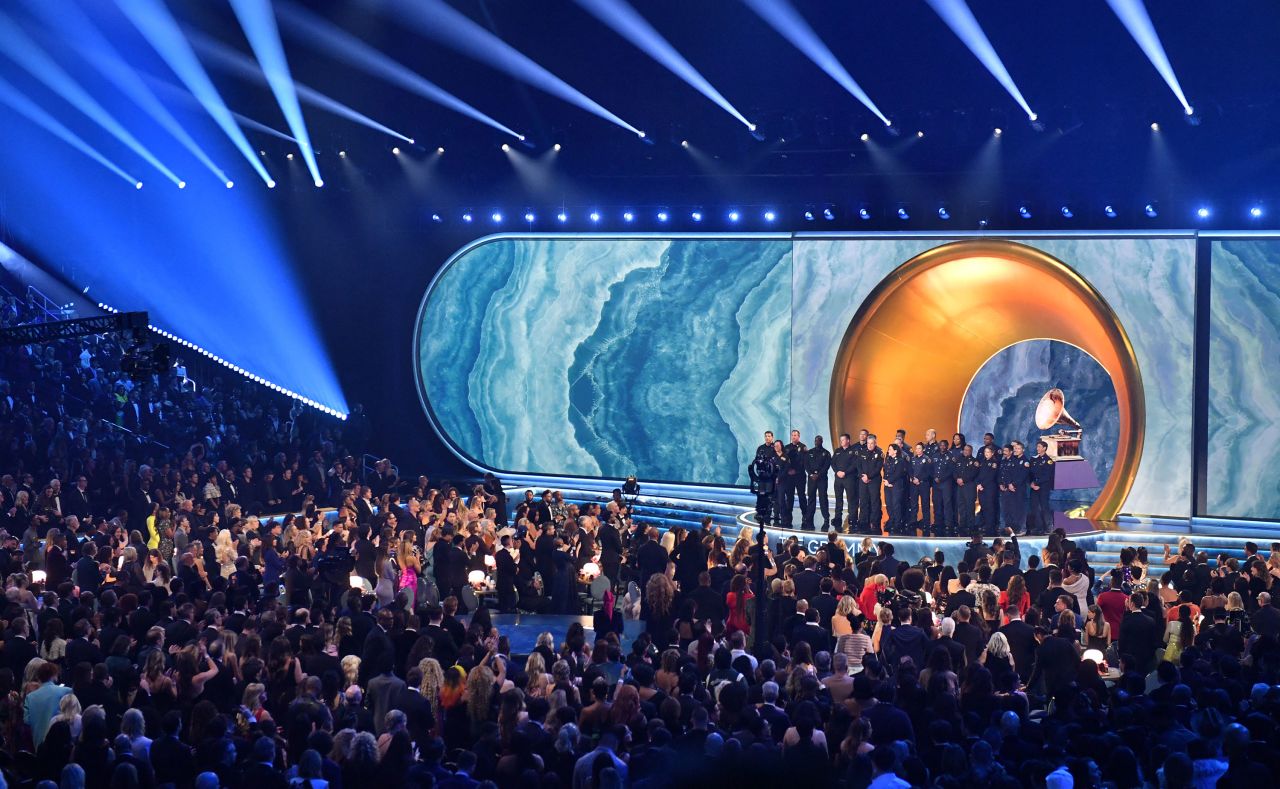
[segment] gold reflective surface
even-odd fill
[[[886,443],[896,428],[907,429],[910,442],[921,440],[927,428],[935,428],[943,439],[958,431],[961,407],[969,383],[986,361],[1008,346],[1027,340],[1048,339],[1071,343],[1088,353],[1110,374],[1119,402],[1118,454],[1108,479],[1086,516],[1092,519],[1111,519],[1120,511],[1137,471],[1143,441],[1144,401],[1142,382],[1132,347],[1114,312],[1091,285],[1062,262],[1038,250],[1011,241],[981,240],[950,243],[927,251],[897,268],[869,295],[847,328],[833,371],[830,404],[831,435],[868,428]]]

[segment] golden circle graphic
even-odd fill
[[[971,379],[987,360],[1004,348],[1025,340],[1046,339],[1071,343],[1092,356],[1111,376],[1119,406],[1118,450],[1112,472],[1085,517],[1108,521],[1119,513],[1135,477],[1142,451],[1145,416],[1143,385],[1131,342],[1116,315],[1092,285],[1060,260],[1028,246],[1007,240],[983,240],[952,242],[919,254],[896,269],[867,296],[845,332],[833,370],[829,404],[832,436],[866,427],[885,433],[905,428],[911,441],[920,440],[927,428],[935,428],[944,439],[958,430],[963,399]]]

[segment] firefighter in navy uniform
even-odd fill
[[[755,455],[757,459],[763,457],[772,458],[774,455],[774,435],[772,431],[764,431],[764,442],[757,447]]]
[[[855,462],[854,491],[850,512],[850,532],[852,533],[865,518],[864,514],[861,510],[864,484],[861,480],[859,468],[862,461],[862,456],[866,452],[869,433],[868,429],[864,428],[859,431],[859,435],[857,443],[853,445]]]
[[[959,536],[971,536],[975,531],[975,507],[977,503],[977,493],[976,488],[981,462],[972,455],[972,445],[962,444],[957,462],[955,498],[956,520]]]
[[[1050,503],[1050,494],[1054,488],[1055,474],[1055,460],[1047,454],[1047,443],[1039,440],[1036,445],[1036,455],[1031,461],[1030,490],[1030,519],[1029,534],[1047,534],[1052,527],[1053,515]]]
[[[906,502],[911,473],[910,462],[903,452],[900,444],[894,443],[887,448],[883,470],[885,503],[888,517],[887,529],[890,534],[902,534],[906,532]]]
[[[756,457],[748,467],[748,473],[751,483],[750,488],[752,493],[756,495],[756,512],[758,524],[763,527],[770,525],[770,521],[777,477],[777,470],[773,456],[773,450],[771,448],[767,454],[758,452]]]
[[[978,461],[978,469],[974,487],[981,510],[979,515],[982,532],[988,536],[996,536],[998,521],[998,504],[1000,461],[993,445],[983,445],[982,456]]]
[[[956,469],[951,457],[949,442],[944,439],[938,442],[938,450],[933,459],[932,494],[934,521],[933,537],[950,536],[954,527],[955,516],[954,509],[954,493]]]
[[[1024,454],[1024,446],[1016,441],[1011,445],[1006,447],[1007,456],[1001,465],[1000,487],[1002,492],[1000,506],[1005,526],[1013,530],[1015,534],[1022,534],[1026,528],[1026,494],[1030,477],[1030,461]]]
[[[858,478],[860,483],[860,492],[858,532],[881,534],[882,518],[881,495],[881,484],[884,462],[884,451],[877,446],[876,436],[869,434],[866,447],[862,452],[858,468]]]
[[[813,529],[816,509],[820,507],[823,518],[823,530],[827,529],[829,522],[828,485],[829,479],[828,475],[832,465],[832,455],[823,445],[823,436],[814,436],[814,446],[805,453],[806,481],[808,492],[802,528]]]
[[[922,522],[921,527],[925,534],[929,531],[931,521],[930,514],[930,496],[933,459],[925,454],[925,444],[917,443],[914,448],[914,453],[910,461],[910,484],[908,497],[907,520],[905,534],[912,534],[918,521]]]
[[[805,506],[806,493],[805,456],[807,448],[801,441],[799,431],[793,429],[790,434],[790,443],[784,447],[785,469],[783,480],[783,509],[780,522],[783,528],[791,528],[793,523],[793,510],[798,495],[802,510]]]
[[[847,500],[850,516],[856,515],[857,501],[856,472],[857,460],[854,448],[848,432],[840,435],[840,444],[831,457],[830,466],[835,475],[834,482],[835,498],[835,529],[852,533],[843,520],[844,505]]]

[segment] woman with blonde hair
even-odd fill
[[[239,553],[233,542],[229,529],[222,529],[217,534],[214,547],[214,556],[219,566],[221,578],[228,578],[235,570],[235,563]]]
[[[346,655],[341,660],[341,667],[343,672],[344,684],[347,687],[358,684],[359,671],[361,662],[361,657],[354,655]]]
[[[854,598],[849,595],[843,595],[839,599],[835,613],[831,621],[832,636],[836,638],[853,633],[853,618],[862,615]]]
[[[528,680],[525,690],[526,696],[531,699],[546,698],[551,686],[551,676],[546,670],[545,660],[539,652],[533,651],[526,660],[525,672]]]
[[[440,716],[441,690],[444,683],[443,671],[439,662],[434,658],[424,658],[417,664],[422,674],[420,689],[421,696],[427,700],[431,707],[436,729],[439,730]]]

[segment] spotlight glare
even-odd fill
[[[408,141],[407,142],[412,145],[416,143],[415,139],[411,138],[410,138],[406,140]]]
[[[898,207],[897,214],[900,219],[905,221],[910,219],[909,213],[906,207]]]
[[[557,220],[562,223],[567,222],[568,218],[568,214],[563,211],[557,214]]]
[[[702,222],[703,216],[702,212],[698,211],[694,211],[690,214],[692,221],[698,223]]]
[[[805,220],[811,222],[815,220],[814,212],[810,210],[806,210],[803,215]]]
[[[438,223],[442,223],[442,216],[438,213],[432,213],[431,216],[432,221]]]
[[[688,140],[682,140],[680,144],[682,148],[688,148],[690,144]]]
[[[770,210],[764,212],[763,217],[766,222],[773,222],[776,220],[777,216],[775,212]]]
[[[473,220],[473,215],[470,213],[464,213],[462,217],[463,221],[470,224]]]
[[[1263,214],[1263,209],[1259,206],[1255,206],[1249,209],[1249,216],[1255,219],[1260,218]]]
[[[1063,205],[1060,210],[1063,217],[1069,219],[1073,218],[1074,216],[1073,210],[1067,205]]]
[[[656,217],[659,222],[664,223],[668,222],[670,217],[668,212],[664,210],[657,213]]]
[[[346,158],[346,154],[345,150],[340,150],[338,154],[340,158]]]
[[[442,154],[445,152],[445,148],[442,146],[437,148],[437,154]]]
[[[226,183],[226,189],[230,189],[234,187],[234,182],[230,180],[229,179]]]
[[[503,215],[498,212],[494,212],[491,216],[491,220],[495,223],[501,223],[503,220]]]
[[[557,152],[561,151],[562,147],[561,144],[557,143],[553,145],[553,150]]]
[[[1002,136],[1003,131],[1001,128],[997,127],[994,129],[993,136],[998,137]]]
[[[869,141],[870,135],[864,132],[860,136],[860,140],[865,143]]]
[[[273,180],[268,180],[267,182],[267,186],[270,190],[276,188],[277,183]]]
[[[186,187],[186,182],[184,181],[179,181],[177,185],[178,189],[185,189]]]
[[[1104,207],[1104,214],[1106,217],[1114,219],[1117,215],[1115,208],[1109,204]]]
[[[510,148],[509,144],[506,143],[502,144],[501,149],[504,152],[509,152]]]
[[[633,222],[635,217],[634,213],[630,211],[623,212],[623,217],[624,221],[628,223]]]
[[[322,179],[318,179],[314,181],[314,183],[315,187],[320,188],[324,187],[324,182]]]
[[[835,217],[833,209],[829,208],[824,208],[823,212],[823,217],[828,221],[834,221]]]
[[[939,219],[946,220],[950,220],[950,214],[947,208],[944,206],[939,208],[937,212]]]
[[[754,123],[749,123],[748,128],[750,132],[753,132],[757,131],[757,125]]]
[[[601,214],[597,211],[592,211],[589,215],[589,219],[593,222],[599,222],[601,218]]]
[[[1186,116],[1190,117],[1194,115],[1194,108],[1190,106],[1186,106],[1184,111]]]
[[[391,152],[395,155],[399,156],[401,152],[399,147],[398,146],[391,148]]]
[[[143,188],[143,182],[139,181],[138,180],[135,184],[135,189],[140,190]]]
[[[1196,212],[1197,216],[1201,219],[1205,219],[1209,218],[1211,214],[1211,210],[1207,206],[1203,206],[1198,208]]]
[[[866,208],[864,207],[859,209],[859,215],[860,219],[865,220],[869,220],[871,217],[871,212]]]
[[[1154,203],[1149,203],[1144,206],[1144,212],[1146,216],[1150,218],[1154,218],[1158,216],[1158,210]]]
[[[527,212],[524,214],[524,218],[527,223],[533,223],[535,220],[535,215],[531,212]]]
[[[740,218],[740,214],[737,210],[733,210],[728,213],[728,218],[730,222],[734,223],[738,222]]]
[[[1024,219],[1032,219],[1032,212],[1029,206],[1023,205],[1019,207],[1018,213],[1020,217]]]
[[[645,139],[647,136],[645,132],[643,131],[639,131],[637,136],[641,139]]]
[[[295,158],[293,153],[289,153],[285,156],[287,160],[291,161]]]
[[[1151,131],[1156,132],[1160,131],[1160,127],[1158,122],[1151,122],[1150,127]]]
[[[917,132],[917,138],[922,138],[926,135],[924,133],[922,130],[918,131]]]

